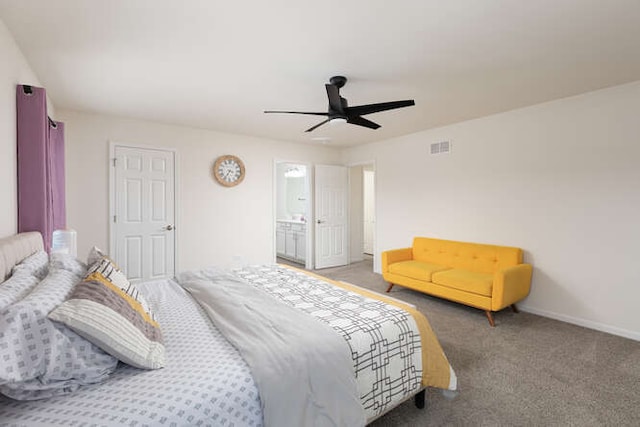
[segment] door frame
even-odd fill
[[[306,202],[307,211],[306,226],[306,234],[305,269],[313,270],[315,267],[315,234],[313,225],[315,224],[314,197],[314,184],[315,178],[313,164],[305,161],[289,160],[274,157],[272,178],[273,182],[272,225],[273,259],[275,264],[277,260],[276,235],[277,205],[278,201],[277,184],[277,180],[278,164],[287,163],[301,165],[305,166],[308,179],[306,180],[307,192],[309,196]]]
[[[362,189],[363,195],[362,199],[363,201],[363,254],[367,254],[374,255],[375,227],[375,169],[369,169],[364,167],[362,168],[363,180],[363,187]],[[368,249],[365,243],[367,239],[366,227],[365,226],[367,218],[365,214],[367,208],[371,208],[372,212],[371,213],[373,221],[370,231],[370,246]],[[366,193],[367,195],[367,187],[370,187],[371,195],[374,203],[367,203]],[[367,186],[367,178],[368,174],[371,174],[370,179],[371,183]],[[366,248],[371,251],[367,253]]]
[[[347,166],[349,170],[354,167],[372,165],[374,173],[374,214],[377,219],[378,212],[378,198],[376,197],[377,193],[377,165],[375,159],[370,160],[366,160],[349,163],[348,162]],[[373,272],[377,271],[376,266],[379,262],[376,255],[377,253],[377,236],[378,232],[377,229],[378,223],[376,219],[376,226],[374,227],[373,240]],[[351,240],[351,235],[353,228],[353,224],[350,223],[349,240]],[[360,190],[360,196],[363,197],[363,187]],[[349,183],[349,189],[351,189],[351,183]],[[349,179],[351,174],[349,172]]]
[[[179,158],[177,148],[155,146],[140,144],[134,144],[115,141],[109,141],[109,155],[108,160],[109,182],[109,210],[108,223],[109,245],[108,252],[110,256],[115,256],[116,238],[116,234],[113,219],[116,214],[116,177],[114,163],[116,157],[115,152],[117,147],[135,149],[161,151],[169,152],[173,154],[174,164],[174,204],[173,208],[174,212],[174,249],[174,276],[178,275],[179,255],[179,237],[181,229],[181,219],[179,216],[179,199],[180,201],[179,184]]]

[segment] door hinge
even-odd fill
[[[113,167],[116,167],[117,159],[118,158],[114,158],[112,159],[113,165]]]
[[[113,221],[115,224],[117,220],[117,216],[115,214],[113,217]]]

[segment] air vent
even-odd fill
[[[441,141],[443,142],[432,143],[430,146],[430,152],[433,156],[435,154],[448,153],[450,152],[450,148],[451,146],[449,141]]]

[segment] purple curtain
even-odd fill
[[[64,136],[64,123],[58,122],[50,121],[49,126],[50,158],[51,184],[51,192],[53,211],[53,230],[66,229],[66,211],[65,200],[66,202],[65,187]]]
[[[55,229],[66,227],[64,168],[64,125],[50,120],[47,113],[46,100],[46,91],[42,88],[18,85],[16,89],[17,113],[17,152],[18,194],[18,231],[40,231],[43,236],[45,249],[50,252],[52,234]]]

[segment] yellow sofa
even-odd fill
[[[493,313],[509,306],[517,313],[516,303],[529,295],[532,272],[532,265],[522,263],[523,254],[520,248],[444,240],[415,236],[412,247],[392,250],[382,252],[382,273],[385,280],[390,283],[387,292],[391,290],[394,285],[398,285],[474,307],[484,310],[491,326],[495,326]]]

